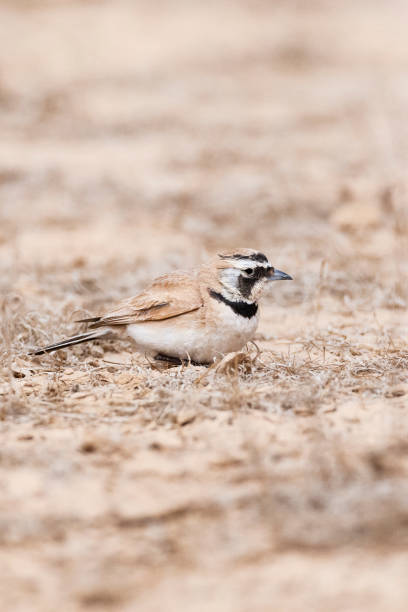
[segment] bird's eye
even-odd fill
[[[254,273],[254,269],[252,268],[246,268],[248,269],[244,269],[244,272],[249,275],[252,275]]]

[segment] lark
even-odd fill
[[[247,342],[253,338],[258,325],[259,315],[258,302],[269,282],[279,280],[292,280],[291,276],[273,267],[264,254],[252,249],[242,248],[218,253],[207,263],[189,273],[181,272],[170,273],[157,278],[141,293],[118,304],[116,308],[102,315],[76,321],[89,325],[86,332],[36,350],[30,354],[39,355],[98,339],[119,330],[134,339],[136,349],[147,356],[171,363],[187,362],[198,365],[210,364],[227,353],[242,349]]]

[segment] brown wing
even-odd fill
[[[94,318],[87,321],[91,323],[90,328],[115,325],[128,325],[134,323],[167,319],[199,309],[202,305],[202,300],[195,279],[187,274],[173,273],[158,278],[142,293],[121,303],[118,307],[99,318]]]

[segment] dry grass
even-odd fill
[[[153,2],[1,2],[0,107],[0,410],[2,438],[0,469],[0,600],[4,609],[33,611],[107,609],[174,610],[340,610],[407,610],[408,522],[407,369],[408,241],[406,120],[407,80],[406,5],[398,0],[371,2],[276,2]],[[238,245],[257,247],[296,278],[265,297],[257,342],[238,358],[211,369],[188,367],[162,369],[149,363],[125,340],[106,340],[39,358],[26,357],[28,349],[71,333],[78,314],[97,312],[138,291],[153,275],[198,263],[210,250]]]

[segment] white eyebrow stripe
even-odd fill
[[[236,259],[234,260],[230,259],[231,263],[233,263],[238,264],[239,269],[254,268],[252,269],[260,268],[264,268],[266,269],[272,266],[269,262],[257,262],[247,259],[238,260]],[[232,267],[236,267],[238,266],[234,266]]]

